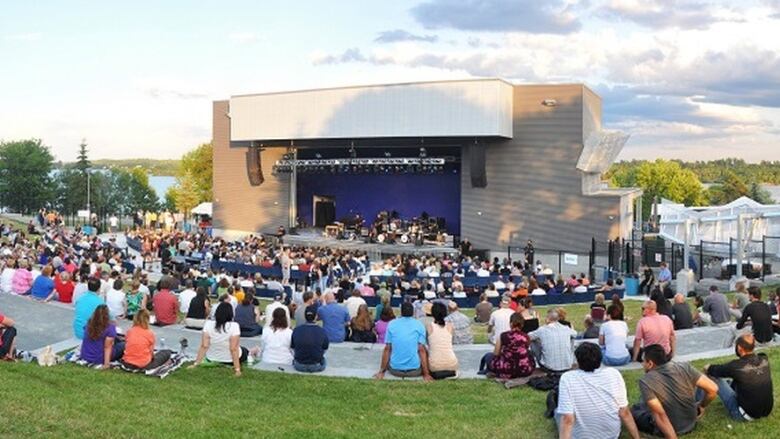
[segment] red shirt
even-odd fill
[[[66,283],[62,282],[59,275],[57,275],[54,280],[55,289],[58,294],[59,301],[65,303],[71,303],[75,286],[70,280]]]
[[[177,320],[178,300],[169,290],[161,290],[153,295],[153,307],[157,323],[166,325],[175,324]]]

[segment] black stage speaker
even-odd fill
[[[262,170],[261,153],[261,148],[256,146],[250,146],[246,153],[246,159],[247,173],[249,181],[252,186],[259,186],[264,182],[264,178]]]
[[[487,186],[485,147],[485,145],[475,143],[470,146],[469,156],[470,154],[470,166],[471,186],[477,188],[483,188]]]

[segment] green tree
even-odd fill
[[[182,185],[183,179],[188,173],[192,181],[193,189],[197,196],[198,202],[206,202],[212,200],[213,175],[213,162],[212,158],[213,150],[211,143],[205,143],[188,152],[182,156],[177,174],[177,184]]]
[[[715,205],[719,205],[726,204],[743,196],[749,196],[749,188],[742,178],[732,171],[726,171],[722,184],[714,185],[708,189],[707,194],[710,204]]]
[[[750,186],[748,196],[752,199],[762,204],[774,204],[775,202],[769,192],[761,187],[757,182],[753,182]]]
[[[150,184],[148,176],[145,170],[141,167],[137,167],[128,173],[130,178],[129,188],[128,212],[138,210],[156,210],[159,206],[159,200],[157,194]]]
[[[79,146],[79,151],[75,168],[85,173],[91,166],[91,162],[88,158],[88,151],[87,146],[86,139],[82,139],[82,141]]]
[[[654,162],[641,162],[638,166],[621,169],[611,174],[611,184],[620,187],[640,187],[643,191],[643,212],[646,219],[650,214],[654,198],[665,198],[678,203],[682,203],[689,206],[706,204],[707,202],[702,185],[697,176],[691,171],[683,168],[678,162],[658,159]]]
[[[48,147],[42,144],[41,140],[37,139],[23,140],[0,143],[0,203],[11,210],[24,213],[32,212],[54,201],[54,192],[52,184],[51,173],[54,159]]]
[[[177,188],[176,184],[171,186],[169,186],[165,193],[164,200],[162,207],[166,210],[173,212],[177,211],[176,206],[176,202],[175,200]]]
[[[196,179],[189,173],[185,173],[176,185],[172,193],[175,204],[176,210],[183,213],[188,216],[191,210],[199,204],[199,200],[196,188],[197,186]]]

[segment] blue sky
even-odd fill
[[[701,159],[735,156],[751,161],[780,159],[780,1],[568,0],[516,0],[304,1],[296,2],[218,1],[112,2],[82,1],[1,2],[0,14],[0,139],[42,138],[60,160],[74,160],[80,139],[87,138],[93,158],[173,158],[211,137],[211,101],[235,94],[344,85],[492,76],[519,83],[584,82],[602,94],[607,128],[621,129],[633,135],[620,158],[668,158]]]

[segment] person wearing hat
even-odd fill
[[[383,379],[386,372],[401,378],[422,376],[425,381],[432,381],[433,377],[429,374],[426,330],[420,322],[413,318],[414,309],[411,303],[406,302],[401,305],[401,318],[393,319],[388,326],[385,338],[385,347],[383,352],[379,371],[373,376],[379,380]]]
[[[297,371],[307,373],[314,373],[323,371],[326,367],[326,360],[324,355],[329,346],[329,341],[324,329],[315,323],[318,307],[310,305],[305,308],[304,315],[306,323],[298,326],[293,330],[291,342],[291,347],[293,350],[293,368]]]

